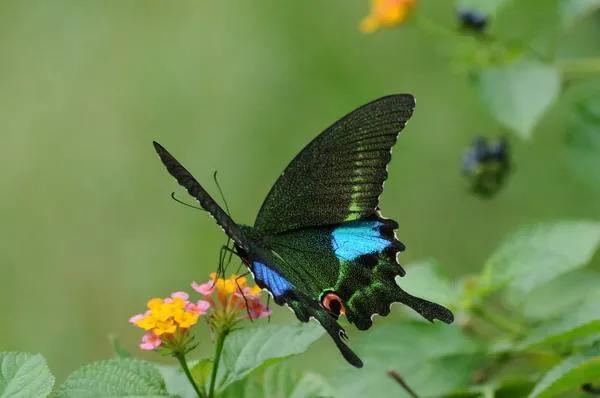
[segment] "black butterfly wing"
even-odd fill
[[[258,214],[254,226],[260,231],[266,234],[274,234],[303,227],[338,224],[371,216],[376,213],[379,197],[383,189],[383,183],[387,177],[386,167],[391,158],[391,149],[395,143],[398,135],[412,114],[415,105],[414,98],[408,94],[399,94],[381,98],[361,107],[342,118],[319,135],[301,151],[287,167],[271,189]]]
[[[185,167],[178,162],[168,151],[157,142],[153,142],[154,148],[167,170],[177,181],[180,185],[186,189],[191,196],[195,198],[198,202],[216,221],[233,241],[244,250],[248,250],[248,241],[241,229],[231,218],[205,190]]]

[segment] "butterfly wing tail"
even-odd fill
[[[154,147],[162,162],[165,166],[170,174],[176,179],[178,183],[186,189],[190,195],[194,197],[205,210],[209,212],[212,216],[223,229],[233,240],[240,247],[247,250],[243,233],[237,225],[231,218],[216,202],[191,174],[188,170],[184,167],[163,147],[158,142],[153,142]]]
[[[454,315],[450,310],[440,305],[418,297],[413,296],[398,287],[398,294],[396,298],[398,301],[408,306],[418,313],[423,317],[432,323],[436,319],[449,324],[454,321]]]
[[[315,318],[329,334],[338,348],[344,358],[352,365],[358,368],[363,366],[362,360],[347,346],[346,342],[348,339],[346,332],[331,315],[324,310],[317,304],[308,298],[304,298],[297,295],[294,299],[287,302],[301,322],[308,322],[311,317]]]

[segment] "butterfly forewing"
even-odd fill
[[[331,225],[372,216],[376,212],[379,196],[383,189],[383,183],[387,177],[386,167],[391,158],[391,150],[399,133],[412,114],[415,103],[413,97],[407,94],[402,94],[384,97],[359,108],[332,125],[305,147],[287,167],[270,191],[259,212],[254,226],[263,233],[274,234],[299,228]]]

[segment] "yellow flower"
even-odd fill
[[[137,319],[134,323],[135,325],[147,331],[152,329],[156,327],[156,320],[151,315],[147,315]]]
[[[177,322],[178,326],[185,329],[189,328],[198,322],[199,314],[193,313],[191,312],[183,311],[180,313],[175,315],[174,318],[175,322]]]
[[[165,321],[158,321],[156,322],[156,326],[153,330],[153,333],[158,336],[162,336],[164,334],[172,334],[176,332],[177,326],[173,320],[169,319]]]
[[[372,0],[372,4],[370,14],[361,21],[360,26],[360,30],[364,33],[372,33],[383,27],[391,28],[404,22],[412,9],[416,4],[416,0]]]
[[[170,305],[166,305],[161,300],[160,304],[151,304],[151,302],[148,302],[148,307],[150,310],[150,316],[151,316],[158,321],[166,321],[172,314],[172,309]],[[155,299],[151,300],[152,301]]]
[[[252,296],[259,296],[262,291],[262,290],[259,286],[255,285],[253,285],[253,286],[249,288],[248,294]]]

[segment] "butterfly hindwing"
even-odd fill
[[[396,239],[393,232],[397,225],[394,221],[375,217],[370,219],[357,220],[327,227],[307,228],[265,238],[265,242],[276,255],[277,259],[272,260],[293,289],[297,288],[317,302],[322,303],[323,296],[328,292],[335,293],[341,300],[347,320],[361,330],[368,329],[372,323],[373,314],[388,315],[391,303],[401,302],[409,306],[429,320],[439,319],[445,322],[452,322],[452,314],[442,306],[411,296],[400,288],[396,282],[396,277],[405,275],[404,269],[397,263],[396,254],[404,249],[404,245]]]
[[[301,151],[287,167],[273,186],[262,206],[255,221],[255,228],[266,233],[274,234],[299,228],[338,224],[343,222],[372,216],[376,211],[379,197],[383,189],[383,183],[387,177],[386,167],[391,158],[391,150],[399,133],[412,114],[415,103],[413,97],[407,94],[399,94],[381,98],[357,109],[335,123],[318,136]]]

